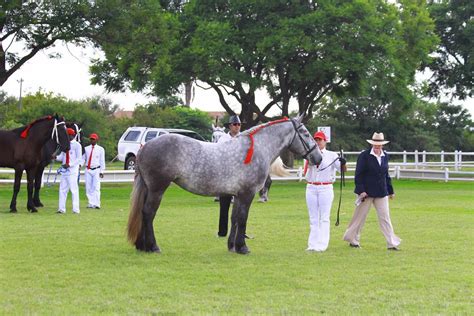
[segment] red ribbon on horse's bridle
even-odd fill
[[[275,120],[259,126],[249,133],[249,135],[251,143],[250,148],[248,149],[246,157],[244,161],[244,164],[248,164],[251,162],[254,151],[254,140],[253,135],[254,135],[259,131],[264,128],[272,125],[284,122],[290,120],[286,117],[282,118],[284,119]]]
[[[29,131],[34,124],[40,121],[48,119],[49,120],[53,119],[52,118],[52,116],[48,116],[38,119],[27,125],[27,127],[21,132],[20,137],[22,138],[26,138],[28,135]]]

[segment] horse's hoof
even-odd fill
[[[32,208],[28,210],[30,211],[28,212],[32,213],[36,213],[39,211],[35,208]]]
[[[236,253],[245,255],[250,253],[250,251],[246,245],[244,246],[243,246],[238,249],[234,248],[228,250]]]
[[[17,209],[10,209],[10,213],[17,213],[18,212]]]
[[[153,246],[150,251],[150,252],[157,253],[157,254],[161,253],[161,251],[159,247],[157,246]]]
[[[35,201],[34,206],[38,208],[39,207],[44,207],[44,205],[40,202],[36,202]]]

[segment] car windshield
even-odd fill
[[[136,141],[141,133],[140,131],[131,131],[125,136],[124,141]]]

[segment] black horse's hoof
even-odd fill
[[[34,206],[38,208],[39,207],[44,207],[44,206],[41,202],[37,201],[39,202],[34,202]]]
[[[31,213],[36,213],[39,211],[34,207],[32,208],[28,208],[28,211]]]
[[[14,209],[10,209],[10,213],[17,213],[18,212],[16,208]]]

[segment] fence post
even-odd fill
[[[423,170],[424,168],[425,170],[426,162],[426,150],[423,150],[422,159]]]
[[[300,183],[303,179],[303,170],[301,166],[298,168],[298,171],[297,173]]]
[[[403,152],[403,164],[406,165],[407,163],[407,154],[405,149]]]
[[[455,171],[458,171],[458,152],[456,149],[454,152],[454,165]]]
[[[459,168],[462,169],[462,152],[461,150],[459,151],[458,152],[459,157],[458,158]]]
[[[445,182],[448,182],[449,178],[449,169],[447,168],[445,168]]]
[[[395,167],[395,176],[397,180],[400,179],[400,167],[401,166],[397,165]]]
[[[442,167],[444,167],[444,160],[445,162],[444,155],[444,151],[441,151],[440,158],[440,162]]]
[[[418,169],[419,158],[418,155],[418,150],[415,150],[414,154],[415,164],[415,168]]]

